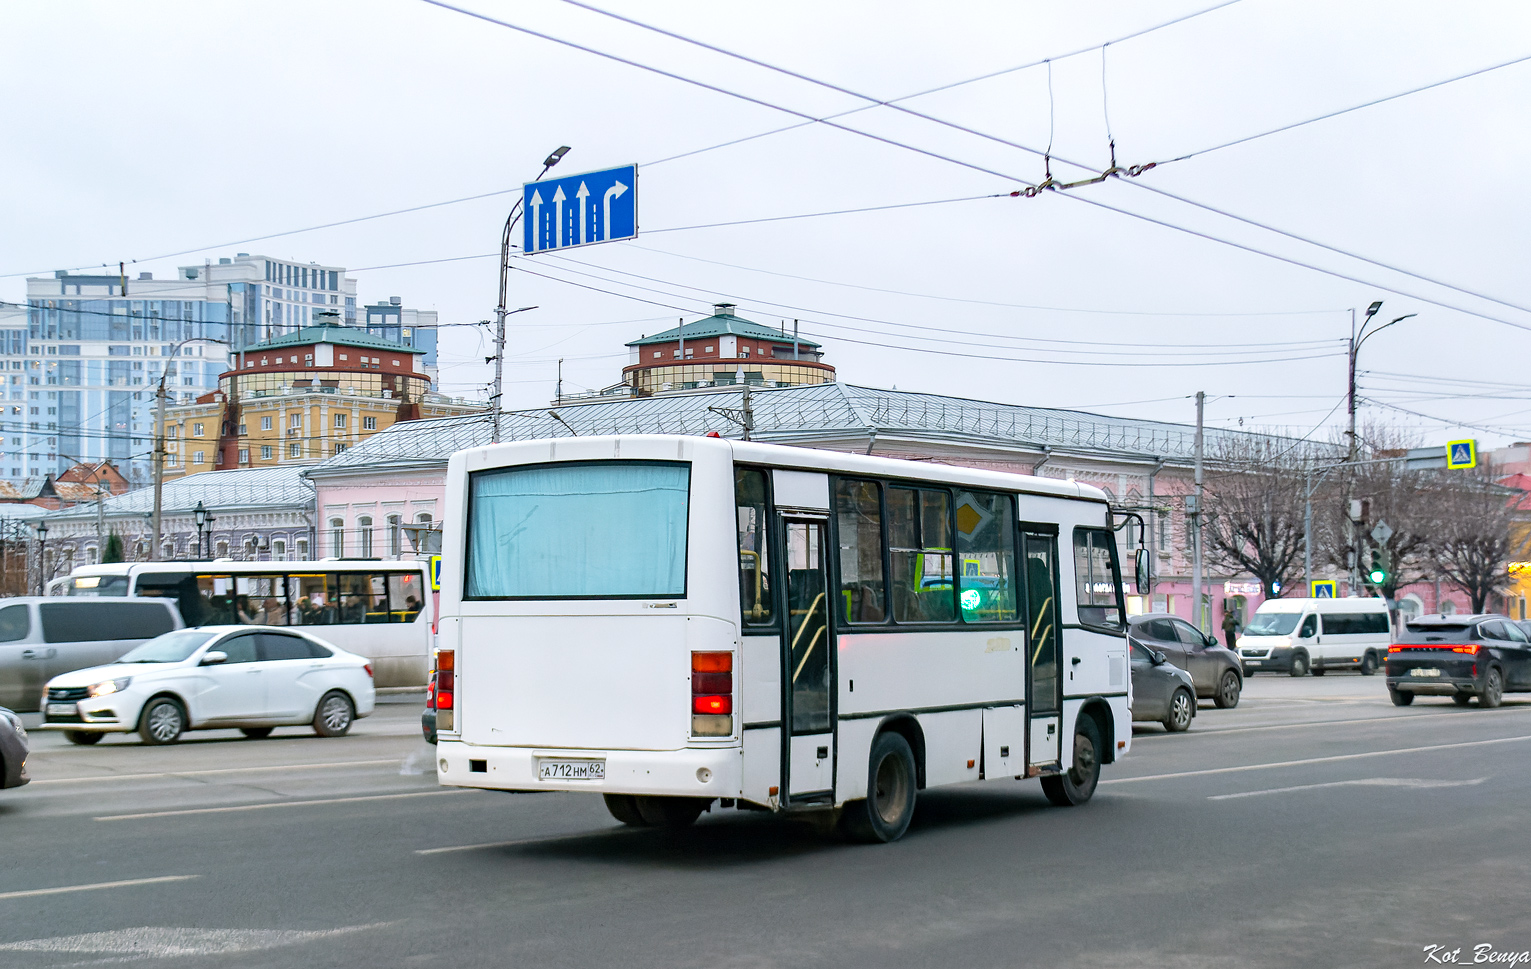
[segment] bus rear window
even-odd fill
[[[472,473],[467,531],[465,597],[471,599],[684,597],[685,593],[689,464],[654,462],[603,462],[519,467]]]

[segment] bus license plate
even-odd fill
[[[1441,671],[1437,668],[1416,668],[1411,670],[1411,676],[1420,677],[1437,677],[1441,676]]]
[[[541,760],[539,764],[539,780],[604,780],[605,761],[589,760],[563,761],[558,760]]]
[[[75,716],[77,712],[76,704],[72,703],[49,703],[46,710],[47,716]]]

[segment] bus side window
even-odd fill
[[[735,473],[737,538],[739,562],[739,580],[742,621],[748,625],[772,624],[773,618],[767,518],[767,500],[765,474],[761,470],[738,468]]]
[[[413,622],[421,609],[423,601],[422,583],[418,574],[412,573],[390,573],[387,577],[391,622]]]
[[[327,574],[297,574],[289,577],[288,586],[293,604],[292,625],[332,625],[337,622],[335,603],[335,586],[334,577]]]
[[[885,621],[882,516],[879,484],[872,482],[836,479],[835,484],[835,499],[839,548],[840,600],[844,621],[851,623],[879,623]]]
[[[888,529],[892,566],[893,615],[896,622],[949,622],[955,620],[951,527],[951,502],[949,493],[931,490],[894,487],[888,490]]]
[[[959,605],[964,622],[1014,621],[1018,618],[1014,561],[1014,523],[1011,499],[1009,495],[969,492],[961,492],[957,496],[956,511]]]
[[[1076,528],[1074,532],[1074,559],[1079,622],[1085,625],[1121,627],[1122,621],[1119,603],[1120,583],[1116,567],[1113,536],[1107,530],[1092,528]]]
[[[342,573],[338,576],[340,588],[338,623],[347,624],[375,623],[388,621],[386,588],[383,576],[364,573]]]

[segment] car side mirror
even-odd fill
[[[222,664],[226,662],[228,657],[225,652],[218,650],[209,650],[202,658],[199,664],[201,666],[208,666]]]
[[[1168,662],[1166,655],[1162,652],[1158,651],[1151,651],[1151,658],[1152,664],[1156,666],[1163,665]]]
[[[1135,553],[1134,559],[1135,571],[1134,581],[1138,595],[1147,595],[1151,593],[1152,580],[1149,551],[1145,548],[1138,548]]]

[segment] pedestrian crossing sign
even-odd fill
[[[1311,598],[1325,598],[1332,599],[1337,597],[1337,582],[1334,580],[1314,580],[1311,584]]]
[[[441,563],[443,558],[439,555],[429,557],[429,569],[430,587],[432,591],[440,591]]]
[[[1462,440],[1447,442],[1447,468],[1455,470],[1471,469],[1476,467],[1476,440]]]

